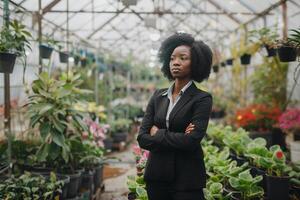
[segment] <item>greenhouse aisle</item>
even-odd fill
[[[120,152],[114,152],[110,154],[107,156],[108,160],[108,164],[104,166],[104,182],[105,190],[104,192],[101,196],[101,200],[127,200],[128,188],[126,184],[128,176],[137,174],[136,173],[135,163],[135,159],[132,150],[131,145],[129,145],[124,151]]]

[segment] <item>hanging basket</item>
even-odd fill
[[[40,57],[44,59],[48,59],[50,58],[53,51],[53,48],[45,45],[40,45],[39,47]]]
[[[267,51],[267,57],[274,57],[276,54],[276,49],[275,48],[271,48],[269,45],[265,45],[265,47]]]
[[[233,59],[231,58],[229,59],[227,59],[226,62],[227,65],[232,65],[233,63]]]
[[[213,71],[214,73],[218,73],[219,71],[219,66],[217,65],[213,65]]]
[[[0,73],[12,73],[14,68],[15,63],[17,55],[16,54],[6,53],[0,53]]]
[[[278,49],[278,54],[281,62],[291,62],[296,61],[297,53],[296,49],[292,47],[287,46],[283,46]]]
[[[81,63],[81,67],[84,67],[82,68],[86,67],[87,63],[87,59],[86,58],[82,58],[80,61]]]
[[[240,57],[241,64],[245,65],[250,64],[251,59],[251,55],[246,53],[244,54]]]
[[[59,52],[59,56],[61,64],[62,63],[68,63],[68,59],[69,57],[68,53],[64,52]]]

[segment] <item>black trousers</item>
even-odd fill
[[[205,200],[203,192],[203,189],[195,190],[183,191],[179,191],[175,190],[171,183],[157,182],[153,182],[149,183],[149,181],[146,185],[146,188],[149,200]]]

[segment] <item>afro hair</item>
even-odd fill
[[[185,45],[191,47],[191,69],[192,79],[197,82],[201,82],[209,77],[211,69],[212,61],[212,51],[204,42],[200,41],[196,41],[190,34],[184,33],[175,33],[166,39],[162,44],[159,50],[159,54],[158,54],[160,62],[162,62],[163,65],[161,69],[165,77],[166,77],[170,80],[174,80],[171,74],[170,69],[170,58],[175,48],[179,46]]]

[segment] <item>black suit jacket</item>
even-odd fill
[[[197,189],[205,187],[206,179],[205,167],[203,157],[203,153],[200,142],[206,133],[207,127],[212,106],[212,98],[210,94],[198,89],[193,83],[184,93],[171,112],[169,118],[169,129],[166,128],[166,116],[169,103],[169,97],[161,95],[168,89],[157,90],[151,98],[147,107],[145,115],[142,122],[137,140],[141,148],[149,150],[150,154],[146,165],[144,177],[146,182],[170,182],[178,190],[184,190]],[[195,128],[190,135],[184,135],[185,130],[189,123],[194,123]],[[157,126],[159,129],[156,135],[150,136],[150,130],[153,125]]]

